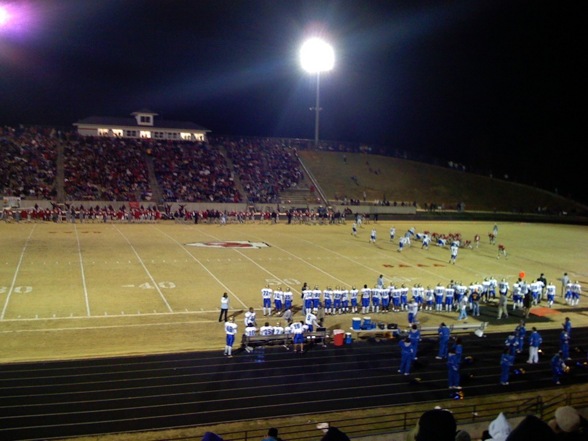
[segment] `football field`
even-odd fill
[[[423,222],[389,221],[363,225],[355,238],[351,233],[351,223],[332,225],[288,225],[282,220],[277,224],[184,224],[164,222],[154,224],[40,223],[0,224],[0,361],[35,360],[214,349],[223,349],[224,333],[218,319],[221,294],[228,292],[232,314],[243,331],[242,311],[251,306],[257,309],[258,323],[263,324],[260,289],[264,286],[290,288],[294,294],[295,305],[300,306],[300,293],[303,282],[323,288],[373,286],[381,273],[386,283],[431,286],[456,280],[464,283],[481,282],[485,277],[506,278],[512,284],[523,271],[528,282],[542,274],[560,290],[559,278],[566,272],[585,287],[588,279],[588,228],[584,226],[520,223],[500,223],[497,242],[505,245],[509,258],[498,258],[497,245],[491,245],[487,237],[494,224],[487,222]],[[398,252],[398,239],[412,227],[418,232],[460,233],[465,240],[472,240],[477,233],[482,237],[479,248],[460,248],[455,266],[449,263],[450,249],[433,244],[426,251],[418,241]],[[441,320],[455,322],[458,314],[425,313],[421,314],[421,323],[436,324]],[[351,315],[327,316],[326,325],[330,328],[349,328]],[[377,319],[405,325],[404,313],[390,313]],[[543,322],[542,327],[560,327],[561,317],[554,317],[552,322]],[[395,241],[391,242],[389,236],[390,226],[397,228]],[[377,232],[376,244],[369,243],[371,229]],[[567,307],[559,299],[555,309]],[[581,313],[575,322],[580,326]]]

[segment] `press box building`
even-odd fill
[[[211,131],[192,122],[178,121],[168,121],[157,118],[158,114],[147,110],[142,110],[131,113],[131,117],[107,117],[93,116],[80,120],[72,125],[77,127],[77,131],[80,135],[87,136],[99,136],[164,140],[207,141],[207,134]]]

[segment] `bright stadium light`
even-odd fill
[[[2,27],[4,25],[9,21],[10,15],[7,9],[2,5],[0,5],[0,27]]]
[[[315,147],[318,148],[319,138],[319,122],[320,102],[320,73],[333,69],[335,60],[333,47],[320,38],[311,38],[302,45],[300,52],[300,57],[302,68],[309,73],[316,74],[316,101],[314,109],[315,113]]]

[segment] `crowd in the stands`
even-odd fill
[[[56,142],[58,141],[52,130],[34,128],[26,130],[17,128],[5,127],[0,127],[0,194],[7,196],[15,196],[33,199],[50,199],[55,197],[56,160],[57,156]]]
[[[136,201],[150,193],[149,174],[143,152],[146,148],[145,141],[139,140],[108,137],[87,137],[71,136],[61,141],[64,148],[64,187],[67,200],[101,200],[108,201],[119,200]]]
[[[303,179],[295,149],[288,147],[277,141],[268,139],[264,140],[258,139],[254,141],[242,139],[237,141],[220,139],[213,142],[223,147],[232,159],[233,167],[241,182],[247,195],[248,200],[253,203],[265,203],[278,202],[278,197],[281,191],[294,187]]]
[[[201,142],[197,143],[156,142],[150,150],[150,155],[153,159],[156,178],[163,194],[164,201],[169,202],[181,201],[188,202],[241,202],[241,196],[236,188],[231,169],[221,150],[215,146]]]
[[[51,129],[1,127],[0,132],[0,194],[30,199],[55,200],[59,190],[63,189],[63,200],[68,201],[151,201],[156,185],[160,191],[162,202],[225,202],[277,203],[281,191],[297,185],[303,177],[295,150],[279,141],[257,139],[244,141],[220,138],[205,142],[168,141],[109,137],[85,137],[72,133],[64,133]],[[234,182],[237,176],[241,184]]]

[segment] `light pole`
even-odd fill
[[[302,45],[300,52],[300,57],[302,68],[309,73],[316,74],[316,101],[314,109],[315,113],[315,136],[314,138],[315,148],[318,148],[319,140],[319,122],[320,102],[320,73],[328,71],[332,69],[334,65],[334,52],[332,46],[327,43],[323,40],[319,38],[311,38]]]

